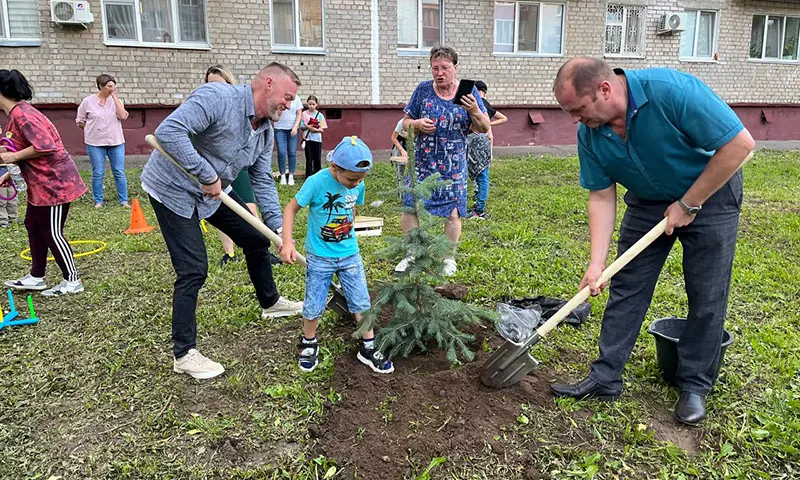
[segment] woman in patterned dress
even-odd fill
[[[417,133],[415,140],[415,171],[418,181],[423,181],[429,176],[439,172],[441,179],[452,181],[449,185],[439,188],[425,203],[426,210],[433,215],[445,218],[445,235],[457,246],[461,231],[461,217],[467,216],[467,187],[466,138],[471,129],[478,132],[488,132],[489,120],[477,89],[473,88],[472,94],[463,97],[459,105],[452,103],[458,88],[458,55],[451,47],[433,47],[430,54],[430,63],[433,80],[424,81],[418,85],[404,110],[403,128],[413,127]],[[417,226],[417,217],[404,212],[402,222],[403,231],[407,232]],[[457,267],[455,259],[451,257],[444,261],[444,275],[455,275]],[[415,258],[407,256],[395,268],[395,272],[404,272]],[[413,197],[407,194],[402,201],[405,206],[413,206]]]

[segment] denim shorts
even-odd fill
[[[367,312],[371,305],[363,261],[359,253],[346,257],[323,257],[307,252],[306,286],[303,313],[304,318],[311,320],[319,318],[322,314],[327,303],[328,291],[333,279],[333,275],[336,274],[346,297],[349,311],[354,314]]]

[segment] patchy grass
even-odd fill
[[[170,312],[173,272],[159,232],[130,237],[121,233],[129,224],[129,211],[110,205],[95,211],[87,195],[72,207],[66,233],[71,240],[96,239],[109,243],[104,252],[77,260],[88,290],[80,296],[56,299],[33,297],[41,324],[3,329],[0,341],[0,479],[78,478],[141,479],[188,478],[346,478],[340,461],[321,455],[313,432],[348,392],[345,383],[333,381],[342,359],[352,354],[350,328],[327,313],[322,324],[323,363],[314,375],[302,375],[295,365],[295,345],[300,325],[297,318],[263,322],[243,262],[217,267],[221,249],[214,231],[206,235],[210,266],[208,282],[201,292],[198,311],[200,349],[225,365],[227,374],[209,381],[197,381],[171,372]],[[700,429],[677,427],[669,414],[678,393],[659,379],[653,342],[644,329],[626,370],[626,390],[620,402],[611,405],[567,400],[520,403],[515,415],[492,436],[448,453],[406,458],[405,478],[451,479],[538,478],[800,478],[800,200],[800,153],[759,152],[745,170],[745,197],[727,323],[735,338],[725,357],[725,368],[709,400],[709,418]],[[468,301],[490,307],[505,298],[538,295],[569,297],[574,294],[588,258],[587,193],[579,187],[576,158],[502,158],[493,165],[488,222],[465,222],[456,281],[470,287]],[[536,373],[543,388],[549,381],[581,378],[594,357],[605,297],[593,301],[594,314],[582,328],[560,327],[533,352],[548,367]],[[668,259],[646,321],[686,313],[680,250],[677,246]],[[30,264],[17,256],[28,244],[23,226],[0,230],[3,278],[23,275]],[[408,399],[383,392],[363,412],[378,417],[389,435],[404,428],[398,408]],[[375,258],[385,239],[373,237],[360,239],[370,282],[376,283],[389,277],[393,265]],[[282,294],[301,299],[304,290],[302,270],[283,265],[274,271]],[[385,217],[384,236],[400,232],[396,195],[379,207],[364,207],[360,213]],[[380,163],[368,183],[368,205],[392,184],[391,166]],[[138,171],[130,170],[131,194],[140,198]],[[53,262],[48,265],[48,284],[60,280]],[[149,222],[156,221],[147,201],[142,202]],[[281,189],[284,204],[296,189]]]

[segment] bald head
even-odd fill
[[[604,81],[612,82],[615,78],[615,74],[613,70],[607,63],[602,60],[590,57],[580,57],[571,59],[564,63],[558,71],[554,85],[554,90],[557,94],[565,86],[569,85],[573,87],[575,92],[579,96],[592,95],[594,100],[597,88]]]

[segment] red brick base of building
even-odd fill
[[[495,146],[569,145],[576,143],[575,136],[576,128],[568,115],[555,106],[499,105],[495,107],[510,119],[507,123],[494,128]],[[391,148],[390,138],[398,120],[404,116],[400,105],[349,105],[328,107],[323,110],[328,122],[328,128],[324,136],[323,148],[327,150],[333,149],[343,136],[358,135],[374,150],[387,150]],[[731,104],[734,110],[756,140],[800,140],[800,105],[790,104]],[[175,107],[144,105],[127,105],[130,116],[123,124],[126,143],[126,154],[146,154],[152,150],[144,141],[145,135],[153,132]],[[68,151],[74,155],[87,155],[82,132],[75,124],[77,105],[58,105],[44,104],[37,106],[56,126]],[[0,122],[5,122],[5,115],[0,112]]]

